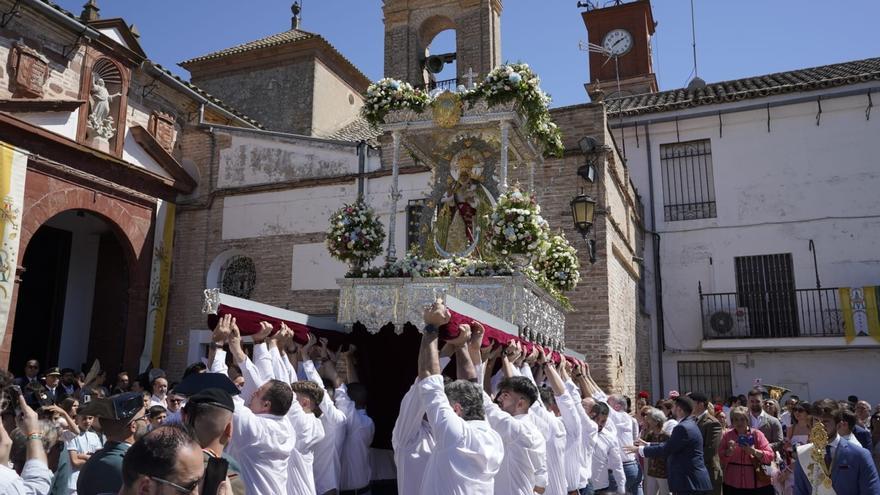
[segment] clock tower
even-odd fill
[[[658,88],[652,64],[651,37],[655,31],[656,24],[653,19],[650,0],[635,0],[625,4],[618,0],[613,5],[603,8],[596,8],[583,12],[582,16],[588,31],[588,39],[591,44],[602,46],[610,55],[590,51],[589,55],[590,87],[602,90],[607,97],[612,97],[657,92]],[[620,93],[618,93],[618,78],[619,77]]]

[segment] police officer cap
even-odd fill
[[[218,388],[208,388],[197,393],[189,398],[187,405],[204,404],[215,406],[234,412],[234,403],[231,395],[225,390]]]

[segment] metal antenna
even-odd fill
[[[690,2],[691,9],[692,25],[692,38],[693,60],[694,74],[694,78],[698,78],[697,63],[696,38],[695,37],[695,24],[694,5],[694,1],[692,0]]]

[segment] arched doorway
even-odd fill
[[[10,359],[10,370],[21,372],[27,359],[38,359],[43,369],[52,366],[68,367],[78,370],[99,358],[104,369],[111,373],[121,367],[124,354],[129,300],[129,256],[112,223],[102,216],[86,210],[67,210],[52,217],[35,232],[28,243],[21,264],[24,268],[18,292]]]

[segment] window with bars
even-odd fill
[[[678,380],[680,393],[684,394],[690,392],[701,392],[705,394],[711,399],[717,396],[726,399],[732,395],[732,385],[730,361],[678,361]]]
[[[660,146],[662,182],[664,198],[664,213],[666,221],[677,221],[716,217],[716,204],[710,140],[706,139],[681,143],[665,144]]]
[[[747,308],[749,333],[753,337],[794,337],[798,335],[798,315],[792,255],[788,253],[778,254],[734,257],[738,306]]]

